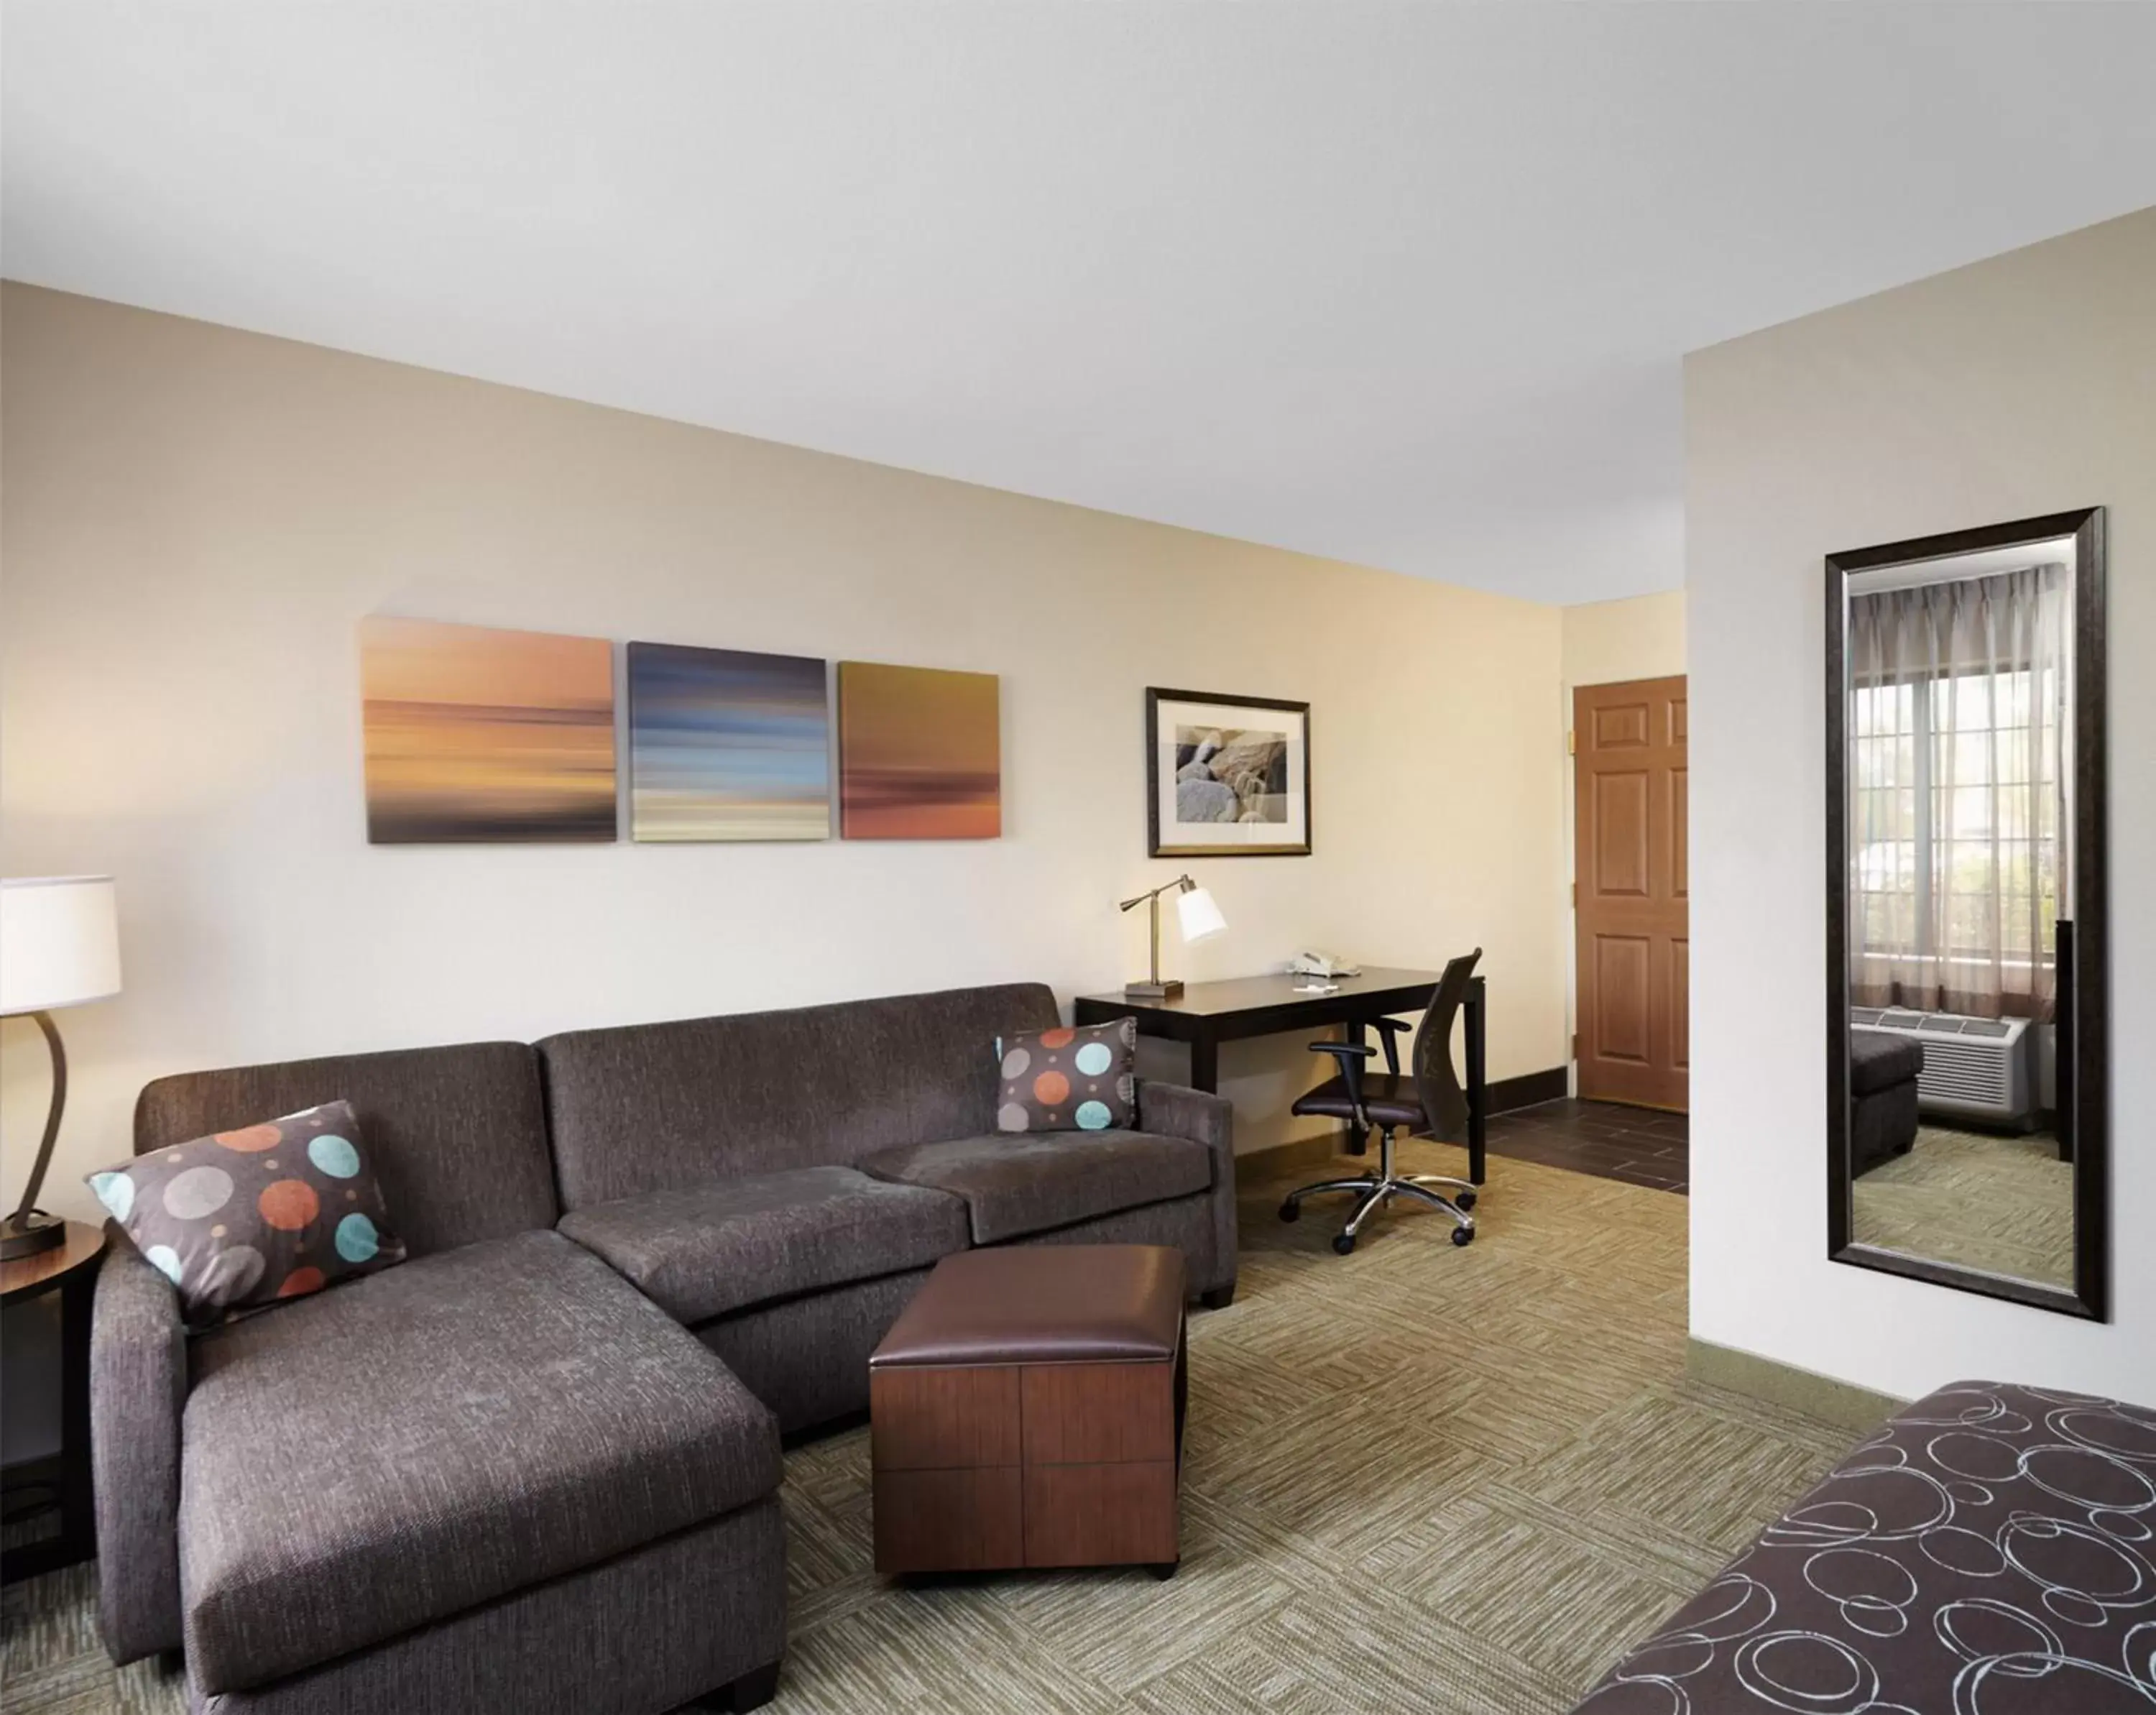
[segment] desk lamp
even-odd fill
[[[1142,903],[1150,906],[1150,951],[1148,980],[1127,983],[1123,991],[1127,999],[1166,999],[1181,994],[1184,984],[1178,979],[1163,980],[1159,969],[1160,936],[1159,896],[1172,889],[1178,890],[1176,901],[1182,936],[1187,944],[1220,933],[1226,927],[1225,920],[1209,891],[1198,886],[1187,873],[1169,882],[1121,902],[1119,909],[1127,912]]]

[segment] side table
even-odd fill
[[[10,1528],[56,1508],[61,1517],[59,1533],[0,1554],[0,1582],[10,1583],[77,1563],[94,1555],[95,1531],[92,1489],[89,1388],[90,1328],[98,1265],[107,1242],[101,1229],[71,1220],[66,1223],[64,1243],[31,1255],[0,1263],[0,1306],[9,1307],[54,1291],[61,1297],[60,1405],[61,1446],[58,1454],[22,1464],[0,1476],[0,1513]]]

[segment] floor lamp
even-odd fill
[[[0,1260],[15,1260],[59,1245],[65,1237],[65,1222],[35,1207],[56,1142],[66,1095],[66,1059],[51,1011],[110,998],[121,988],[114,882],[107,875],[0,879],[0,1015],[29,1015],[45,1037],[52,1063],[52,1091],[44,1130],[19,1208],[0,1219]]]

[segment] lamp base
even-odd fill
[[[1184,984],[1178,979],[1167,979],[1158,982],[1142,981],[1126,983],[1123,992],[1126,998],[1153,999],[1172,998],[1182,994]]]
[[[33,1255],[64,1244],[66,1235],[64,1220],[40,1210],[34,1209],[0,1218],[0,1261],[13,1261]]]

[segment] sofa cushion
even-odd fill
[[[1918,1077],[1925,1063],[1923,1045],[1907,1037],[1860,1030],[1851,1035],[1851,1086],[1852,1095],[1867,1095]]]
[[[987,1135],[892,1148],[865,1158],[860,1167],[876,1177],[951,1192],[966,1199],[975,1244],[989,1244],[1206,1189],[1212,1180],[1210,1151],[1192,1140],[1125,1130]]]
[[[189,1322],[201,1326],[322,1290],[326,1286],[402,1262],[406,1247],[393,1229],[362,1131],[348,1103],[339,1101],[249,1127],[212,1134],[137,1156],[131,1162],[86,1177],[92,1191],[143,1255],[172,1281]]]
[[[1101,1131],[1128,1128],[1137,1119],[1137,1083],[1133,1072],[1137,1035],[1135,1019],[1125,1018],[1091,1028],[1061,1026],[1041,1031],[1015,1033],[997,1042],[1002,1081],[996,1112],[996,1129],[1007,1133],[1066,1130]]]
[[[193,1682],[209,1694],[255,1686],[561,1574],[595,1564],[770,1494],[780,1479],[777,1430],[770,1415],[706,1348],[595,1257],[552,1231],[446,1251],[215,1331],[195,1343],[193,1385],[184,1410],[178,1537],[186,1648]]]
[[[135,1148],[137,1154],[211,1133],[248,1127],[269,1117],[346,1099],[357,1117],[382,1194],[411,1256],[531,1230],[551,1228],[557,1214],[536,1051],[521,1043],[480,1043],[282,1062],[158,1078],[142,1091],[135,1112]]]
[[[690,1324],[770,1300],[918,1268],[968,1246],[968,1214],[963,1202],[940,1191],[877,1179],[850,1168],[819,1167],[744,1176],[679,1192],[660,1192],[575,1210],[563,1219],[558,1230],[598,1255],[676,1319]]]
[[[720,1177],[816,1165],[854,1165],[875,1149],[986,1132],[993,1127],[998,1078],[993,1043],[999,1035],[1055,1025],[1058,1017],[1052,992],[1042,984],[1005,984],[784,1010],[572,1032],[540,1043],[562,1206],[573,1209],[659,1190],[686,1189]]]

